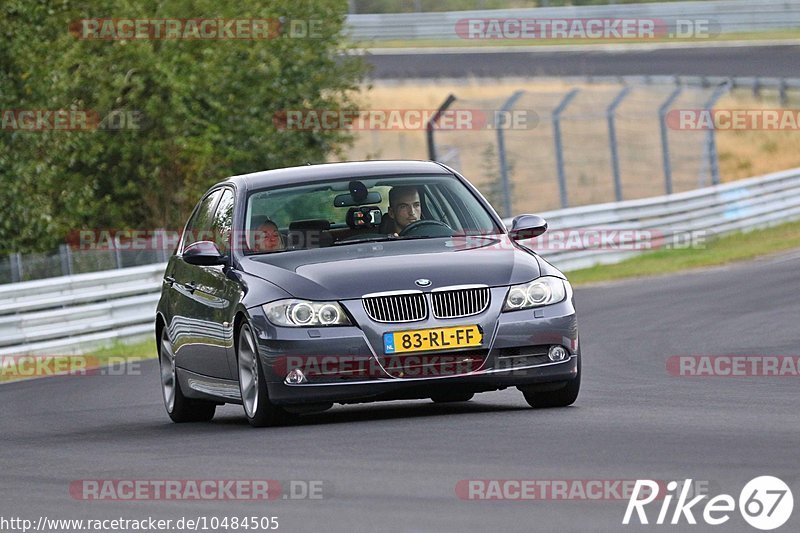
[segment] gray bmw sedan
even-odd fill
[[[213,186],[199,201],[166,268],[155,320],[162,390],[167,412],[174,422],[210,420],[221,403],[239,403],[252,426],[278,425],[301,413],[326,410],[334,404],[429,398],[436,402],[464,402],[477,393],[517,387],[532,407],[570,406],[579,395],[581,360],[573,292],[565,276],[523,243],[547,231],[546,221],[535,215],[519,215],[508,229],[479,191],[455,171],[437,162],[371,161],[294,167],[232,177]]]

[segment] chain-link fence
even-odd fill
[[[765,97],[763,81],[722,80],[691,85],[669,83],[647,84],[587,84],[563,90],[519,90],[502,99],[483,100],[451,98],[442,107],[444,113],[489,117],[486,127],[467,130],[434,126],[428,132],[433,141],[430,156],[461,171],[473,181],[504,216],[529,211],[541,211],[566,207],[640,198],[689,190],[720,182],[715,128],[698,124],[697,118],[711,112],[721,97],[733,91],[751,91]],[[780,105],[786,104],[788,90],[799,85],[781,80],[769,84],[771,94]],[[688,113],[689,126],[683,125],[683,113]]]
[[[57,251],[46,253],[14,253],[6,255],[0,262],[0,284],[40,279],[115,269],[165,262],[173,250],[163,247],[164,239],[153,238],[150,244],[137,248],[113,239],[98,249],[78,249],[68,244],[62,244]]]

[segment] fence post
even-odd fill
[[[18,252],[9,254],[9,258],[11,274],[11,282],[21,282],[23,273],[22,270],[22,265],[21,254]]]
[[[666,123],[666,114],[671,106],[682,92],[682,86],[678,85],[672,92],[668,98],[663,102],[658,111],[661,137],[662,151],[662,158],[665,182],[665,190],[666,194],[672,194],[672,178],[670,158],[668,142],[668,133]]]
[[[506,114],[526,91],[518,90],[511,95],[500,108],[500,119],[502,123],[495,123],[497,137],[499,164],[503,191],[504,213],[504,217],[512,217],[511,187],[509,175],[509,171],[504,136],[505,138]]]
[[[620,172],[615,121],[615,112],[618,107],[631,90],[630,86],[625,86],[616,96],[607,109],[607,117],[612,168],[616,201],[623,201],[622,188]]]
[[[787,82],[785,78],[781,78],[779,81],[779,98],[780,106],[785,108],[788,104],[787,89]]]
[[[430,118],[426,126],[427,142],[429,159],[432,161],[437,161],[434,137],[434,127],[436,122],[441,115],[456,99],[455,95],[450,94],[438,109],[434,115]]]
[[[160,228],[156,231],[155,244],[159,251],[159,258],[161,262],[167,262],[167,232],[165,228]]]
[[[564,168],[563,149],[560,124],[561,118],[561,114],[580,90],[576,88],[567,93],[552,113],[554,138],[556,154],[556,161],[560,195],[561,208],[568,208],[568,201],[565,172]]]
[[[115,259],[115,265],[117,269],[122,268],[122,261],[121,252],[119,244],[119,235],[115,235],[112,239],[110,239],[111,246],[113,246],[114,255]]]
[[[8,265],[11,272],[11,283],[17,283],[22,281],[22,272],[20,272],[19,263],[19,252],[14,252],[16,253],[8,254]]]
[[[59,252],[61,264],[62,275],[67,276],[72,275],[71,254],[68,244],[64,243],[59,246]]]
[[[713,125],[706,133],[706,149],[709,165],[712,185],[716,185],[720,183],[718,155],[715,139],[715,128]],[[704,106],[704,110],[710,113],[712,108],[716,103],[729,89],[731,84],[730,79],[716,87]]]

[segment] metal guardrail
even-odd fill
[[[457,23],[465,19],[493,18],[532,19],[563,19],[590,18],[661,19],[669,24],[679,20],[709,21],[710,29],[723,33],[750,32],[800,28],[800,3],[792,1],[758,0],[749,1],[726,0],[629,4],[617,4],[597,6],[575,6],[440,12],[430,13],[366,14],[353,14],[346,17],[351,37],[356,41],[427,40],[459,39]]]
[[[548,222],[551,234],[557,231],[636,230],[638,239],[634,250],[623,248],[569,246],[565,249],[537,249],[540,254],[559,268],[567,271],[599,264],[615,263],[654,248],[686,241],[686,236],[698,232],[709,232],[717,235],[800,219],[800,168],[768,175],[666,196],[579,207],[540,213]],[[0,286],[0,356],[28,354],[65,354],[81,352],[112,341],[152,335],[154,315],[165,264],[159,264]],[[536,249],[536,241],[529,241],[530,245]]]
[[[124,340],[152,334],[154,319],[165,263],[39,280],[0,286],[0,356],[28,354],[63,354],[78,353],[118,340]]]
[[[647,251],[668,246],[678,247],[687,246],[699,236],[704,241],[709,237],[737,231],[754,229],[800,219],[800,168],[767,175],[675,194],[643,199],[578,207],[540,213],[548,222],[549,229],[566,233],[564,242],[570,247],[561,250],[561,242],[546,241],[547,233],[538,239],[548,244],[543,248],[537,248],[536,241],[529,241],[530,246],[560,269],[567,271],[603,264],[615,263]],[[588,231],[625,230],[636,236],[630,240],[615,241],[610,245],[601,245],[584,238],[569,239],[570,232],[580,235]],[[503,221],[510,227],[512,218]]]

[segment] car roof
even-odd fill
[[[453,174],[447,168],[435,162],[424,161],[394,160],[392,161],[367,161],[332,163],[299,166],[258,172],[235,176],[229,178],[222,183],[231,183],[249,190],[278,185],[303,184],[339,178],[361,178],[386,175],[433,174],[446,175]]]

